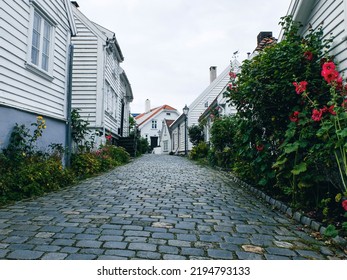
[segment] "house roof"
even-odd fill
[[[293,16],[293,20],[299,22],[303,24],[303,28],[302,26],[301,31],[307,23],[310,14],[316,1],[314,0],[291,0],[290,6],[289,6],[287,14]],[[284,35],[284,31],[282,27],[280,34],[279,39],[282,40]]]
[[[71,33],[72,36],[76,36],[77,32],[77,29],[73,15],[72,6],[73,4],[68,1],[70,0],[65,0],[64,2],[66,9],[67,14],[69,21],[69,22]],[[78,6],[77,2],[76,3]]]
[[[94,22],[92,22],[101,32],[107,36],[106,43],[109,44],[114,45],[116,51],[117,59],[121,62],[125,61],[124,60],[124,57],[122,53],[121,49],[115,35],[115,33],[104,27]]]
[[[225,68],[225,69],[221,74],[217,76],[217,77],[194,101],[190,104],[189,109],[192,110],[201,102],[207,97],[205,96],[209,96],[214,89],[227,77],[229,76],[229,73],[232,68],[232,67],[237,68],[239,68],[241,66],[240,62],[235,59]],[[215,98],[219,93],[218,91],[213,98]]]
[[[124,62],[124,57],[122,53],[119,45],[116,39],[115,33],[100,25],[92,21],[88,18],[74,5],[73,6],[73,12],[83,23],[93,34],[105,42],[106,42],[106,44],[111,46],[113,52],[114,50],[117,57],[117,58],[120,62]]]
[[[170,127],[171,125],[174,121],[175,120],[169,120],[165,119],[165,120],[167,127]]]
[[[176,109],[168,105],[163,105],[159,107],[157,107],[152,109],[148,112],[143,113],[135,117],[135,119],[138,124],[138,126],[142,126],[143,125],[148,121],[158,114],[164,110],[177,111]]]
[[[121,71],[120,76],[123,81],[124,81],[126,89],[126,95],[129,101],[132,102],[133,100],[134,99],[132,90],[131,85],[123,68],[121,68]]]

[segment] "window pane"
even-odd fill
[[[38,32],[34,30],[33,32],[32,45],[37,49],[39,49],[40,39],[40,33],[38,33]]]
[[[35,11],[34,16],[34,18],[33,29],[39,33],[41,29],[41,16],[37,13]]]
[[[48,41],[50,40],[51,26],[46,20],[44,23],[44,34],[43,34],[45,39],[49,40]]]
[[[51,43],[52,25],[47,21],[36,11],[34,12],[33,23],[32,39],[31,52],[31,62],[36,65],[42,68],[43,70],[47,71],[49,70],[49,66],[51,62],[50,53],[51,47]]]
[[[37,49],[34,47],[32,47],[31,54],[31,61],[33,64],[38,65],[38,57],[39,53],[38,49]]]
[[[49,61],[50,40],[51,26],[47,21],[46,21],[44,21],[43,39],[42,52],[42,69],[45,69],[43,70],[48,71]]]
[[[42,57],[42,69],[45,69],[43,70],[48,71],[48,66],[49,60],[48,56],[44,55]]]

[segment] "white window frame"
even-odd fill
[[[111,86],[112,102],[112,115],[115,119],[116,117],[116,116],[118,105],[118,97],[116,93]]]
[[[164,140],[166,141],[163,141],[163,150],[164,152],[168,152],[168,140]]]
[[[105,102],[105,112],[106,112],[111,116],[116,119],[118,103],[118,98],[115,91],[114,90],[108,82],[106,80]]]
[[[28,32],[28,40],[27,55],[26,68],[30,71],[44,78],[49,80],[53,80],[54,51],[55,41],[55,31],[57,24],[53,19],[38,3],[38,1],[30,0],[30,19]],[[38,48],[38,52],[37,63],[32,62],[33,48],[34,21],[36,14],[40,20],[40,24]],[[48,48],[49,48],[47,53],[43,54],[44,39],[48,40],[49,43]],[[43,57],[44,55],[48,57],[48,62],[46,70],[43,66]],[[44,34],[45,26],[49,28],[49,38],[44,38]]]
[[[153,129],[157,129],[158,125],[157,127],[157,120],[152,120],[151,124],[151,128]]]

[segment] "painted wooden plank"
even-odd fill
[[[25,64],[27,57],[27,48],[29,28],[29,2],[16,0],[2,0],[2,20],[1,24],[2,44],[1,43],[3,60],[2,75],[1,80],[4,81],[2,97],[0,99],[2,103],[12,107],[16,107],[30,111],[44,112],[52,117],[61,118],[64,116],[66,75],[66,53],[68,42],[67,40],[70,33],[69,25],[64,5],[62,1],[41,1],[39,3],[43,8],[55,21],[59,23],[55,28],[55,36],[53,76],[53,81],[48,81],[27,70]]]

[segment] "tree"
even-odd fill
[[[194,146],[197,146],[200,142],[204,141],[204,134],[203,127],[199,125],[192,125],[192,126],[188,128],[188,133],[190,141]]]

